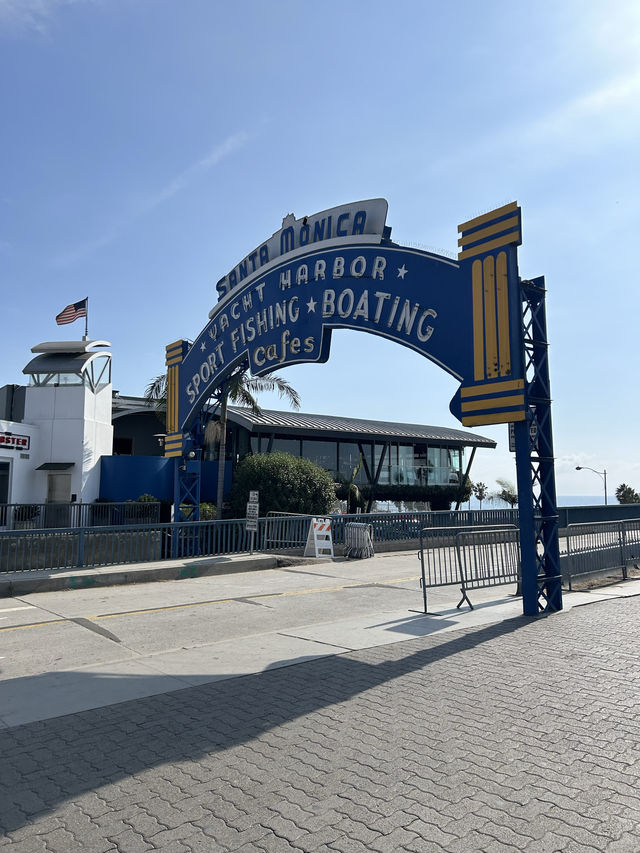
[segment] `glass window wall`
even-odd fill
[[[428,481],[430,485],[455,485],[460,482],[461,460],[461,455],[459,450],[445,447],[428,447],[428,454],[427,462],[428,474]]]
[[[351,479],[354,469],[360,462],[360,450],[356,442],[341,442],[339,444],[339,471],[347,480]],[[354,482],[358,484],[363,484],[367,482],[367,478],[363,464],[361,464],[356,476]],[[367,448],[364,446],[365,453]]]
[[[302,439],[302,457],[308,459],[333,474],[338,470],[337,461],[337,441],[312,440]]]
[[[276,437],[273,442],[272,451],[275,452],[277,451],[286,453],[298,457],[300,456],[300,439],[294,438]]]

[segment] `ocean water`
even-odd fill
[[[600,494],[595,496],[592,495],[588,496],[583,495],[577,496],[571,496],[557,495],[557,506],[579,506],[602,505],[604,504],[604,491]],[[608,504],[619,504],[614,494],[608,494]]]
[[[579,506],[604,505],[604,492],[599,495],[557,495],[557,505],[562,507],[571,506]],[[488,509],[507,508],[506,504],[496,501],[488,501],[484,500],[482,506],[483,509]],[[476,499],[472,498],[470,504],[471,509],[479,509],[480,505]],[[614,494],[608,494],[608,503],[617,505],[617,501]],[[461,508],[465,509],[469,508],[469,503],[464,503]]]

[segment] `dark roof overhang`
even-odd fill
[[[412,442],[421,441],[427,443],[431,442],[453,446],[465,446],[495,448],[497,443],[492,439],[464,430],[426,425],[397,423],[336,416],[262,410],[260,414],[254,414],[251,410],[237,407],[229,407],[228,414],[229,420],[255,433],[270,434],[275,433],[331,439],[354,440]]]
[[[75,466],[75,462],[48,462],[40,465],[34,470],[47,471],[62,471],[67,470]]]

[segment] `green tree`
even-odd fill
[[[244,515],[250,491],[258,489],[261,515],[274,511],[314,515],[324,515],[332,509],[336,501],[335,485],[330,473],[309,460],[281,452],[275,452],[268,454],[258,454],[246,457],[237,466],[231,493],[231,509],[236,518]]]
[[[472,490],[475,497],[479,502],[481,511],[483,501],[487,499],[489,492],[488,488],[486,484],[482,482],[479,482],[472,485]]]
[[[166,374],[161,374],[152,379],[145,389],[144,394],[145,399],[153,405],[157,416],[164,426],[166,423],[167,380]]]
[[[502,478],[496,480],[497,485],[500,487],[499,490],[492,494],[489,499],[493,501],[499,500],[508,504],[513,509],[518,503],[518,495],[515,486],[509,480]]]
[[[219,443],[217,497],[217,517],[222,518],[224,490],[224,475],[228,413],[229,402],[242,405],[251,409],[253,413],[260,414],[261,410],[254,395],[261,392],[274,391],[282,398],[286,398],[293,408],[300,409],[300,399],[298,394],[287,381],[277,374],[273,374],[263,377],[254,377],[241,366],[231,376],[222,388],[219,400],[219,419],[208,424],[205,430],[205,444]]]
[[[635,504],[640,503],[640,494],[631,487],[623,483],[618,486],[615,491],[615,494],[619,504]]]
[[[217,495],[217,519],[222,517],[224,490],[224,476],[228,414],[229,402],[242,405],[251,409],[253,413],[260,414],[261,410],[254,395],[261,392],[274,391],[282,398],[286,398],[294,409],[300,409],[300,397],[290,384],[279,375],[273,374],[263,377],[255,377],[251,375],[244,364],[237,368],[219,390],[219,415],[217,420],[212,420],[206,425],[204,437],[205,446],[219,445]],[[145,398],[156,403],[157,410],[166,411],[166,375],[161,375],[152,380],[145,391]]]
[[[367,502],[364,496],[356,484],[355,480],[362,466],[363,458],[363,454],[360,453],[358,462],[353,468],[349,479],[339,473],[337,476],[338,484],[337,496],[342,500],[346,500],[346,510],[347,514],[355,514],[359,508],[362,512],[364,510]]]

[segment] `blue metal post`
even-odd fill
[[[541,277],[532,281],[521,281],[521,294],[523,310],[523,339],[527,408],[526,420],[515,423],[516,456],[521,536],[523,610],[526,615],[536,615],[541,611],[550,612],[562,610],[562,598],[552,430],[544,281]]]
[[[523,611],[525,615],[535,615],[539,614],[537,577],[538,569],[536,555],[534,509],[534,499],[532,486],[529,438],[529,424],[527,420],[514,423],[516,454],[517,484],[519,516],[522,581]]]

